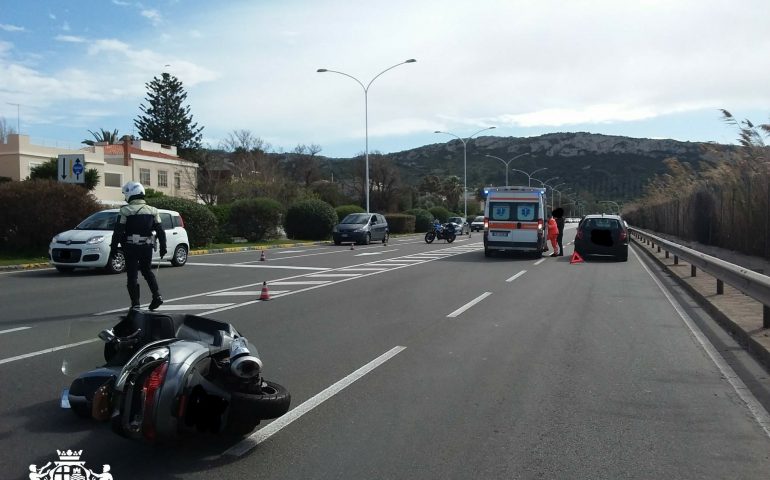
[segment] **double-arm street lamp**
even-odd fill
[[[516,156],[507,161],[506,161],[499,157],[491,155],[485,155],[485,157],[496,159],[500,161],[505,165],[506,169],[505,186],[509,186],[509,179],[508,172],[510,163],[520,157],[525,156],[531,154],[528,152]]]
[[[543,167],[535,170],[529,173],[526,172],[522,170],[512,168],[511,170],[521,173],[527,176],[528,178],[528,186],[531,186],[531,181],[533,178],[532,176],[536,173],[542,171],[547,170],[547,167]]]
[[[491,126],[480,130],[476,132],[464,139],[457,135],[449,132],[439,131],[435,131],[434,133],[444,134],[452,136],[456,138],[461,141],[463,145],[464,155],[464,189],[463,193],[464,207],[464,216],[467,220],[467,142],[476,135],[484,131],[485,131],[497,128],[495,126]]]
[[[368,92],[369,88],[376,79],[387,71],[404,64],[417,62],[415,59],[409,59],[407,60],[392,66],[379,73],[372,78],[366,86],[357,78],[344,72],[321,68],[316,71],[319,73],[336,73],[350,78],[357,82],[362,88],[364,92],[365,104],[365,182],[366,204],[366,212],[370,213],[369,174],[369,160],[368,137]]]

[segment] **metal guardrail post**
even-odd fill
[[[661,252],[661,248],[660,245],[658,245],[657,250],[658,254],[659,253]]]
[[[678,265],[679,263],[679,259],[678,255],[674,255],[674,265]]]
[[[691,265],[691,277],[696,277],[696,267],[693,265]]]
[[[718,279],[717,280],[717,294],[719,295],[723,295],[724,293],[724,283],[722,280]]]
[[[669,258],[670,255],[668,250],[666,250],[665,253],[665,258]]]
[[[770,309],[767,305],[763,305],[763,328],[767,328],[766,329],[770,328]]]

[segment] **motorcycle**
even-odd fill
[[[62,394],[61,407],[70,409],[78,416],[111,422],[112,430],[121,436],[150,442],[173,440],[194,432],[228,433],[238,435],[246,435],[252,432],[262,420],[277,418],[289,411],[291,396],[286,388],[261,376],[263,365],[255,347],[230,324],[208,318],[187,314],[168,314],[131,310],[114,328],[101,331],[99,337],[105,342],[104,355],[106,362],[103,366],[79,375]]]
[[[442,224],[435,224],[434,229],[426,233],[425,238],[426,243],[430,244],[436,239],[443,239],[447,241],[447,243],[452,243],[456,239],[456,235],[454,225],[451,223]]]

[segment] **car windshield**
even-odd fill
[[[474,218],[474,222],[483,222],[483,218],[485,217],[482,216],[478,216]]]
[[[88,217],[79,224],[76,228],[76,230],[113,230],[119,214],[113,211],[111,212],[98,212]]]
[[[620,228],[619,222],[615,219],[611,218],[589,218],[584,223],[584,229],[611,229],[615,230]]]
[[[459,217],[451,217],[447,220],[452,223],[457,223],[459,224],[463,223],[462,219]]]
[[[358,213],[356,214],[349,214],[339,223],[344,224],[366,224],[371,217],[371,214]]]

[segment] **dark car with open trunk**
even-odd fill
[[[582,257],[593,256],[591,255],[613,257],[621,261],[628,261],[628,234],[625,222],[619,215],[588,215],[582,219],[577,229],[574,245],[575,251]]]

